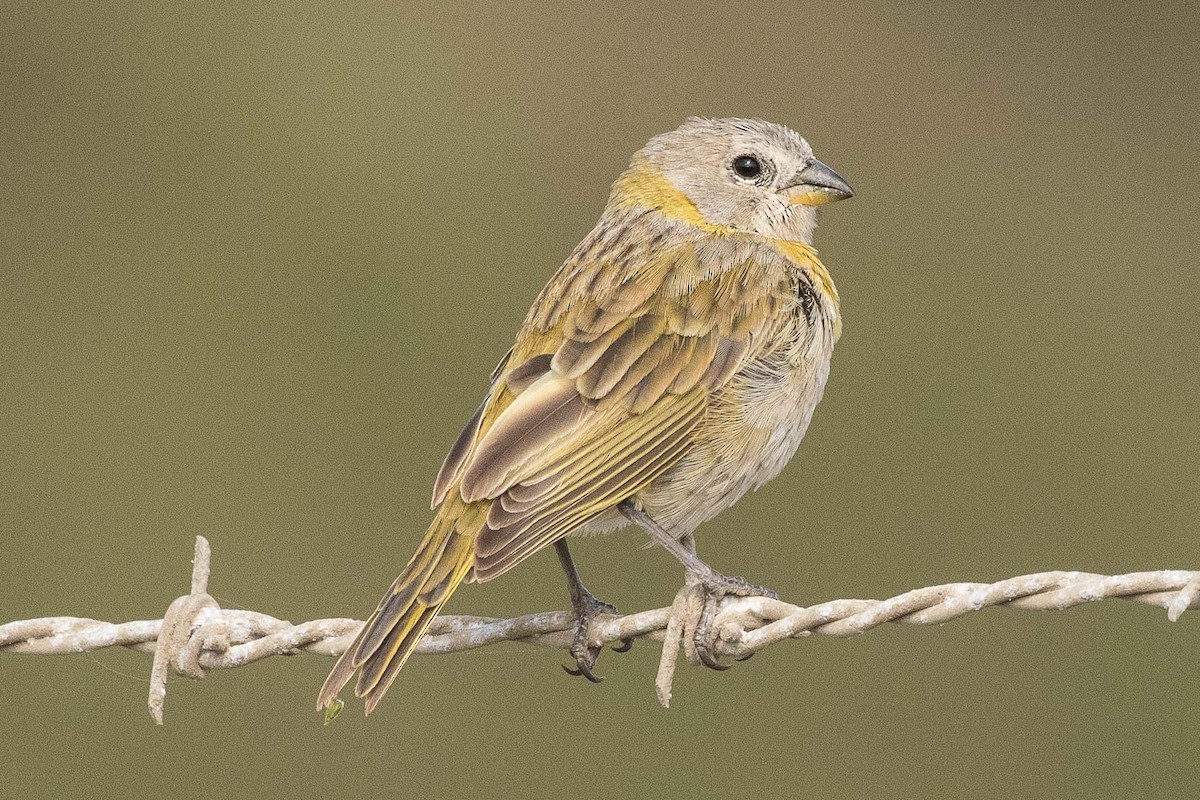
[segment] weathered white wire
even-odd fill
[[[885,600],[843,599],[802,607],[764,597],[725,597],[713,612],[714,652],[723,657],[744,658],[780,640],[816,634],[845,637],[863,633],[883,623],[940,624],[995,605],[1030,610],[1059,610],[1108,598],[1122,598],[1167,609],[1170,621],[1177,621],[1185,609],[1200,609],[1200,571],[1162,570],[1109,576],[1075,571],[1055,571],[1016,577],[994,583],[954,583],[916,589]],[[296,625],[256,611],[221,609],[207,593],[210,553],[207,540],[197,536],[191,592],[173,601],[164,619],[113,623],[74,617],[49,617],[0,624],[0,653],[50,655],[87,652],[116,645],[154,654],[149,704],[152,716],[161,725],[168,672],[199,678],[208,670],[239,667],[270,656],[306,653],[336,657],[346,649],[363,622],[344,618],[314,620]],[[569,649],[574,635],[573,613],[559,610],[506,619],[462,615],[437,617],[415,651],[424,654],[461,652],[508,640],[556,649]],[[672,606],[621,616],[600,616],[589,631],[596,646],[636,638],[666,641],[656,685],[660,702],[667,705],[679,645],[695,661],[679,608],[700,601],[698,586],[686,585]]]

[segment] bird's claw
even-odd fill
[[[593,619],[600,614],[617,614],[619,610],[613,605],[602,601],[588,593],[575,599],[573,604],[576,616],[576,627],[574,640],[570,648],[570,652],[576,663],[576,668],[562,667],[568,675],[581,676],[593,683],[600,683],[605,679],[591,672],[603,647],[591,645],[590,626]],[[619,652],[624,652],[632,646],[632,639],[623,640],[624,649],[613,648]]]
[[[745,578],[717,573],[703,578],[700,582],[705,591],[705,599],[703,609],[696,624],[693,639],[695,655],[701,664],[713,670],[722,671],[729,669],[733,665],[720,663],[714,651],[714,641],[711,631],[711,626],[720,599],[729,595],[741,597],[759,596],[779,600],[778,594],[772,590],[756,584],[751,584]],[[752,653],[736,660],[745,661],[752,657]]]
[[[603,677],[594,675],[581,661],[576,668],[570,668],[565,665],[561,665],[565,673],[575,677],[582,676],[592,683],[601,683],[604,679]]]
[[[722,663],[718,661],[711,651],[708,645],[707,637],[702,637],[702,628],[698,626],[694,642],[696,655],[702,665],[713,670],[720,671],[724,671],[730,669],[732,665]]]

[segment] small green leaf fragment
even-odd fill
[[[327,726],[332,723],[344,708],[345,704],[340,698],[334,698],[332,702],[326,707],[324,715],[324,725]]]

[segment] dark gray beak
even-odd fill
[[[811,206],[822,205],[851,197],[855,194],[849,184],[828,166],[814,159],[794,176],[788,187],[788,198],[791,203]]]

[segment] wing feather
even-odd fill
[[[636,472],[653,456],[661,443],[686,438],[702,417],[704,409],[704,395],[698,391],[681,403],[664,401],[654,412],[641,415],[637,425],[627,424],[613,435],[602,437],[601,445],[579,448],[585,457],[563,468],[553,482],[555,487],[528,509],[511,512],[505,510],[502,503],[494,503],[489,511],[487,524],[477,537],[476,556],[490,556],[512,546],[515,541],[535,535],[539,524],[551,518],[557,510],[571,508],[594,487]]]
[[[479,581],[491,580],[509,570],[530,555],[604,513],[664,472],[686,451],[688,444],[686,438],[681,437],[675,441],[661,443],[641,469],[611,475],[603,482],[572,498],[572,502],[562,504],[548,517],[541,519],[508,546],[489,556],[476,555],[476,568]]]
[[[436,478],[432,497],[431,508],[437,508],[444,500],[454,482],[460,477],[462,467],[477,437],[485,411],[491,398],[490,394],[478,407],[462,431],[444,460]]]
[[[635,319],[625,332],[612,343],[595,363],[579,378],[578,387],[581,394],[591,400],[606,397],[642,355],[658,342],[663,341],[663,325],[660,319],[644,316]]]
[[[479,442],[463,472],[460,487],[465,502],[494,498],[518,477],[518,470],[533,457],[549,448],[561,439],[573,436],[586,411],[584,401],[572,383],[551,372],[539,379],[502,413]]]

